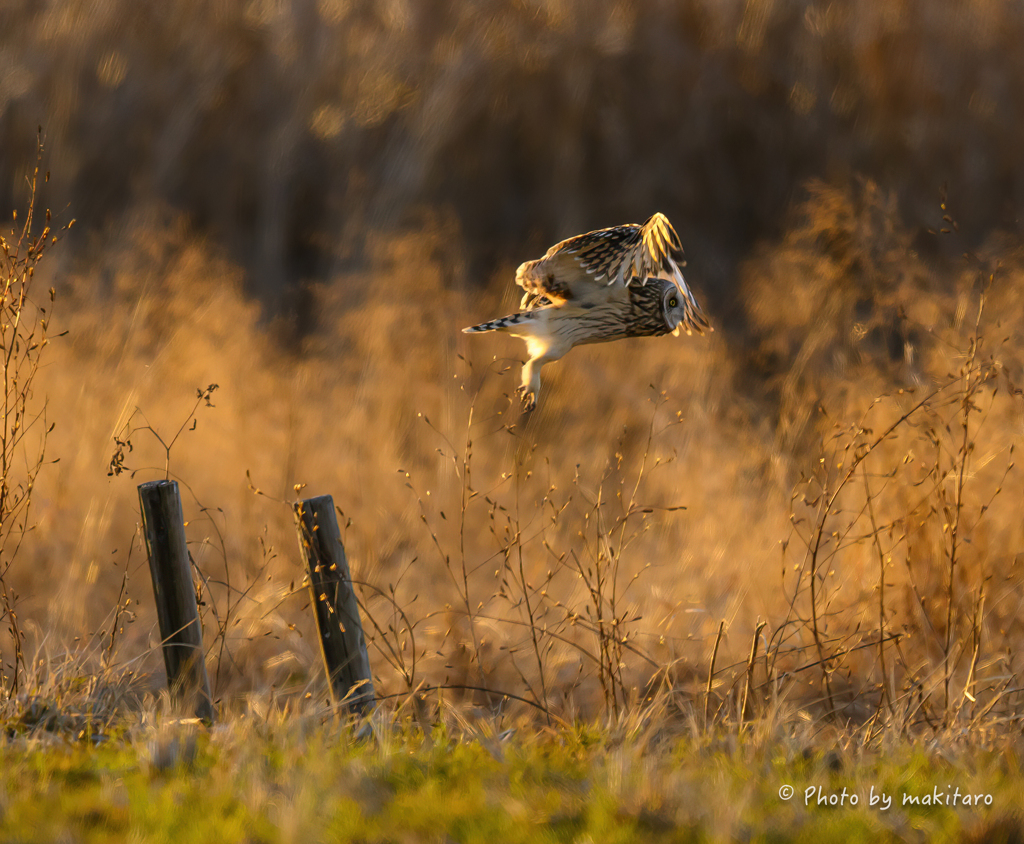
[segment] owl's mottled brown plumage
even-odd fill
[[[525,290],[520,312],[463,330],[468,333],[500,330],[524,338],[530,357],[524,366],[521,392],[526,410],[534,409],[540,386],[540,367],[561,357],[573,346],[636,336],[652,336],[681,331],[702,333],[711,327],[680,272],[684,254],[676,232],[665,216],[657,212],[644,225],[630,224],[589,232],[563,241],[550,248],[542,258],[520,265],[515,282]]]

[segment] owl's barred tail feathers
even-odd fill
[[[535,314],[522,312],[513,314],[463,329],[463,333],[475,333],[504,330],[534,320]]]

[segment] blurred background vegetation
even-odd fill
[[[34,127],[44,125],[58,182],[52,204],[69,203],[84,225],[80,238],[117,229],[148,206],[165,204],[244,268],[246,287],[308,328],[313,316],[298,293],[304,285],[368,263],[368,231],[422,229],[421,216],[431,211],[449,215],[467,259],[468,284],[484,285],[498,264],[516,261],[563,235],[664,211],[685,232],[695,279],[722,314],[738,321],[736,268],[760,239],[780,236],[788,210],[813,177],[839,187],[866,176],[891,193],[912,231],[936,227],[939,190],[946,184],[967,242],[974,247],[994,230],[1018,231],[1023,188],[1017,141],[1024,129],[1019,99],[1024,58],[1015,47],[1024,32],[1024,10],[1010,0],[965,0],[817,3],[788,0],[705,0],[618,2],[480,0],[466,3],[336,0],[168,3],[153,8],[121,0],[65,0],[43,4],[15,0],[4,4],[0,106],[3,136],[0,187],[5,208],[20,200],[20,178],[34,154]],[[936,239],[919,238],[917,249],[938,248]]]
[[[978,502],[989,501],[1020,429],[1024,267],[1020,213],[1024,198],[1024,8],[1014,0],[465,0],[167,0],[6,0],[0,10],[0,209],[22,207],[40,125],[52,178],[42,199],[60,217],[78,220],[46,267],[58,293],[56,320],[70,335],[52,348],[44,391],[59,416],[49,452],[62,460],[38,480],[33,562],[16,571],[25,614],[45,644],[103,629],[128,571],[132,648],[156,642],[132,481],[105,475],[114,440],[133,425],[135,481],[162,475],[163,455],[139,425],[173,433],[188,413],[196,387],[222,386],[171,456],[172,471],[187,483],[195,561],[220,582],[229,569],[254,584],[243,600],[227,591],[237,624],[224,674],[241,689],[304,678],[316,663],[287,507],[253,495],[246,478],[275,498],[331,492],[351,522],[346,538],[357,574],[419,609],[430,677],[489,675],[498,686],[520,684],[506,653],[522,646],[522,631],[490,624],[480,642],[431,539],[469,559],[473,597],[496,619],[523,611],[502,593],[494,559],[525,533],[526,573],[538,581],[586,529],[583,504],[549,519],[552,500],[601,501],[601,489],[629,489],[644,465],[663,464],[644,479],[642,503],[689,508],[640,530],[622,570],[641,575],[626,598],[658,663],[705,664],[720,619],[728,620],[724,650],[742,660],[758,616],[779,620],[787,613],[778,550],[790,539],[793,485],[814,472],[835,421],[860,419],[877,396],[931,386],[961,364],[986,289],[985,352],[1007,386],[984,404],[987,421],[974,447]],[[544,405],[527,427],[507,408],[519,347],[496,338],[463,338],[458,329],[514,307],[513,269],[566,235],[647,217],[659,209],[673,221],[688,253],[687,277],[718,329],[711,339],[629,341],[577,352],[546,374]],[[932,658],[946,618],[927,598],[941,592],[939,537],[925,529],[893,545],[895,602],[884,624],[918,635],[915,668]],[[1024,530],[1017,515],[1021,482],[1010,474],[956,577],[1015,576]],[[873,548],[836,549],[835,636],[860,629],[872,595]],[[986,607],[986,647],[1000,655],[1017,639],[1017,580]],[[568,688],[580,674],[572,649],[551,657],[553,685]],[[879,520],[909,528],[910,494],[892,493]],[[473,405],[472,487],[491,496],[464,503],[469,407]],[[579,602],[581,586],[564,570],[563,603]],[[890,454],[893,467],[914,447],[908,440]],[[919,478],[879,485],[907,492]],[[56,597],[41,588],[58,571]],[[477,651],[460,669],[458,648]]]

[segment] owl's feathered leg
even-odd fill
[[[528,359],[523,365],[522,382],[515,392],[522,398],[524,412],[530,412],[536,408],[541,382],[540,371],[544,364],[561,358],[573,345],[571,340],[552,329],[552,317],[557,318],[559,309],[541,308],[514,314],[464,329],[465,333],[477,333],[491,331],[503,331],[522,338],[527,344]],[[546,297],[540,297],[535,303],[551,303]]]
[[[542,359],[530,359],[524,363],[522,371],[522,384],[515,390],[522,400],[524,412],[532,412],[536,407],[541,384],[540,371],[541,367],[546,361]]]
[[[541,369],[545,364],[560,359],[571,347],[571,343],[564,340],[556,340],[550,333],[538,336],[522,336],[527,344],[528,360],[523,364],[521,385],[516,392],[523,399],[523,412],[530,412],[536,408],[541,386]]]

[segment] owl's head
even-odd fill
[[[678,337],[683,326],[686,314],[683,301],[683,296],[679,289],[674,282],[661,279],[662,289],[662,313],[667,329]]]

